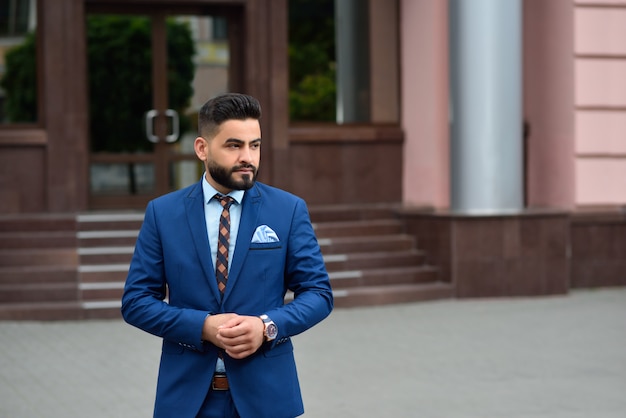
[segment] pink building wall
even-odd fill
[[[625,205],[626,201],[626,0],[523,0],[524,14],[524,117],[531,127],[526,146],[526,190],[527,206],[573,209],[577,207]],[[425,205],[441,208],[449,207],[450,181],[449,177],[448,76],[448,6],[446,1],[416,0],[400,0],[402,123],[405,134],[405,144],[403,168],[403,200],[405,205]]]
[[[575,185],[575,175],[574,90],[574,70],[572,65],[573,47],[573,10],[571,0],[523,0],[523,110],[528,132],[525,142],[526,156],[526,206],[533,208],[555,208],[572,209],[576,206]]]
[[[401,0],[400,7],[401,68],[401,119],[405,134],[403,170],[403,203],[408,206],[418,206],[425,205],[440,208],[449,207],[449,139],[448,98],[449,94],[448,81],[448,47],[447,2],[427,0]]]
[[[626,0],[600,1],[575,1],[574,26],[575,52],[575,92],[576,172],[576,201],[579,206],[612,205],[623,205],[626,201]]]

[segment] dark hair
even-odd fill
[[[261,109],[260,104],[256,98],[248,95],[237,93],[227,93],[212,98],[201,107],[198,117],[198,125],[199,135],[209,139],[214,136],[218,128],[223,122],[234,119],[239,120],[244,120],[250,118],[259,120],[261,116]]]

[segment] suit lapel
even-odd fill
[[[200,182],[190,191],[185,200],[185,207],[187,219],[194,245],[203,271],[216,300],[220,301],[221,295],[217,286],[215,274],[215,268],[211,256],[211,252],[207,235],[207,230],[204,211],[204,198],[202,190],[202,183]]]
[[[236,282],[250,247],[251,240],[256,226],[261,204],[261,194],[255,185],[245,193],[242,203],[242,210],[235,250],[230,267],[228,277],[228,282],[224,297],[224,301],[228,298]]]

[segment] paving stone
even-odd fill
[[[294,340],[307,418],[341,417],[512,418],[626,418],[626,288],[576,291],[566,296],[534,298],[454,300],[335,310],[328,319]],[[75,418],[151,417],[160,351],[160,340],[117,320],[58,322],[0,322],[0,418]]]

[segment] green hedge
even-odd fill
[[[334,0],[289,0],[289,64],[290,68],[289,83],[289,97],[290,119],[294,121],[327,121],[334,122],[336,118],[336,98],[334,4]]]
[[[22,122],[31,123],[37,120],[37,81],[35,60],[36,54],[36,37],[34,33],[29,33],[22,44],[9,50],[5,56],[6,71],[2,79],[0,79],[0,86],[5,90],[4,116],[7,122],[13,122],[18,123]]]

